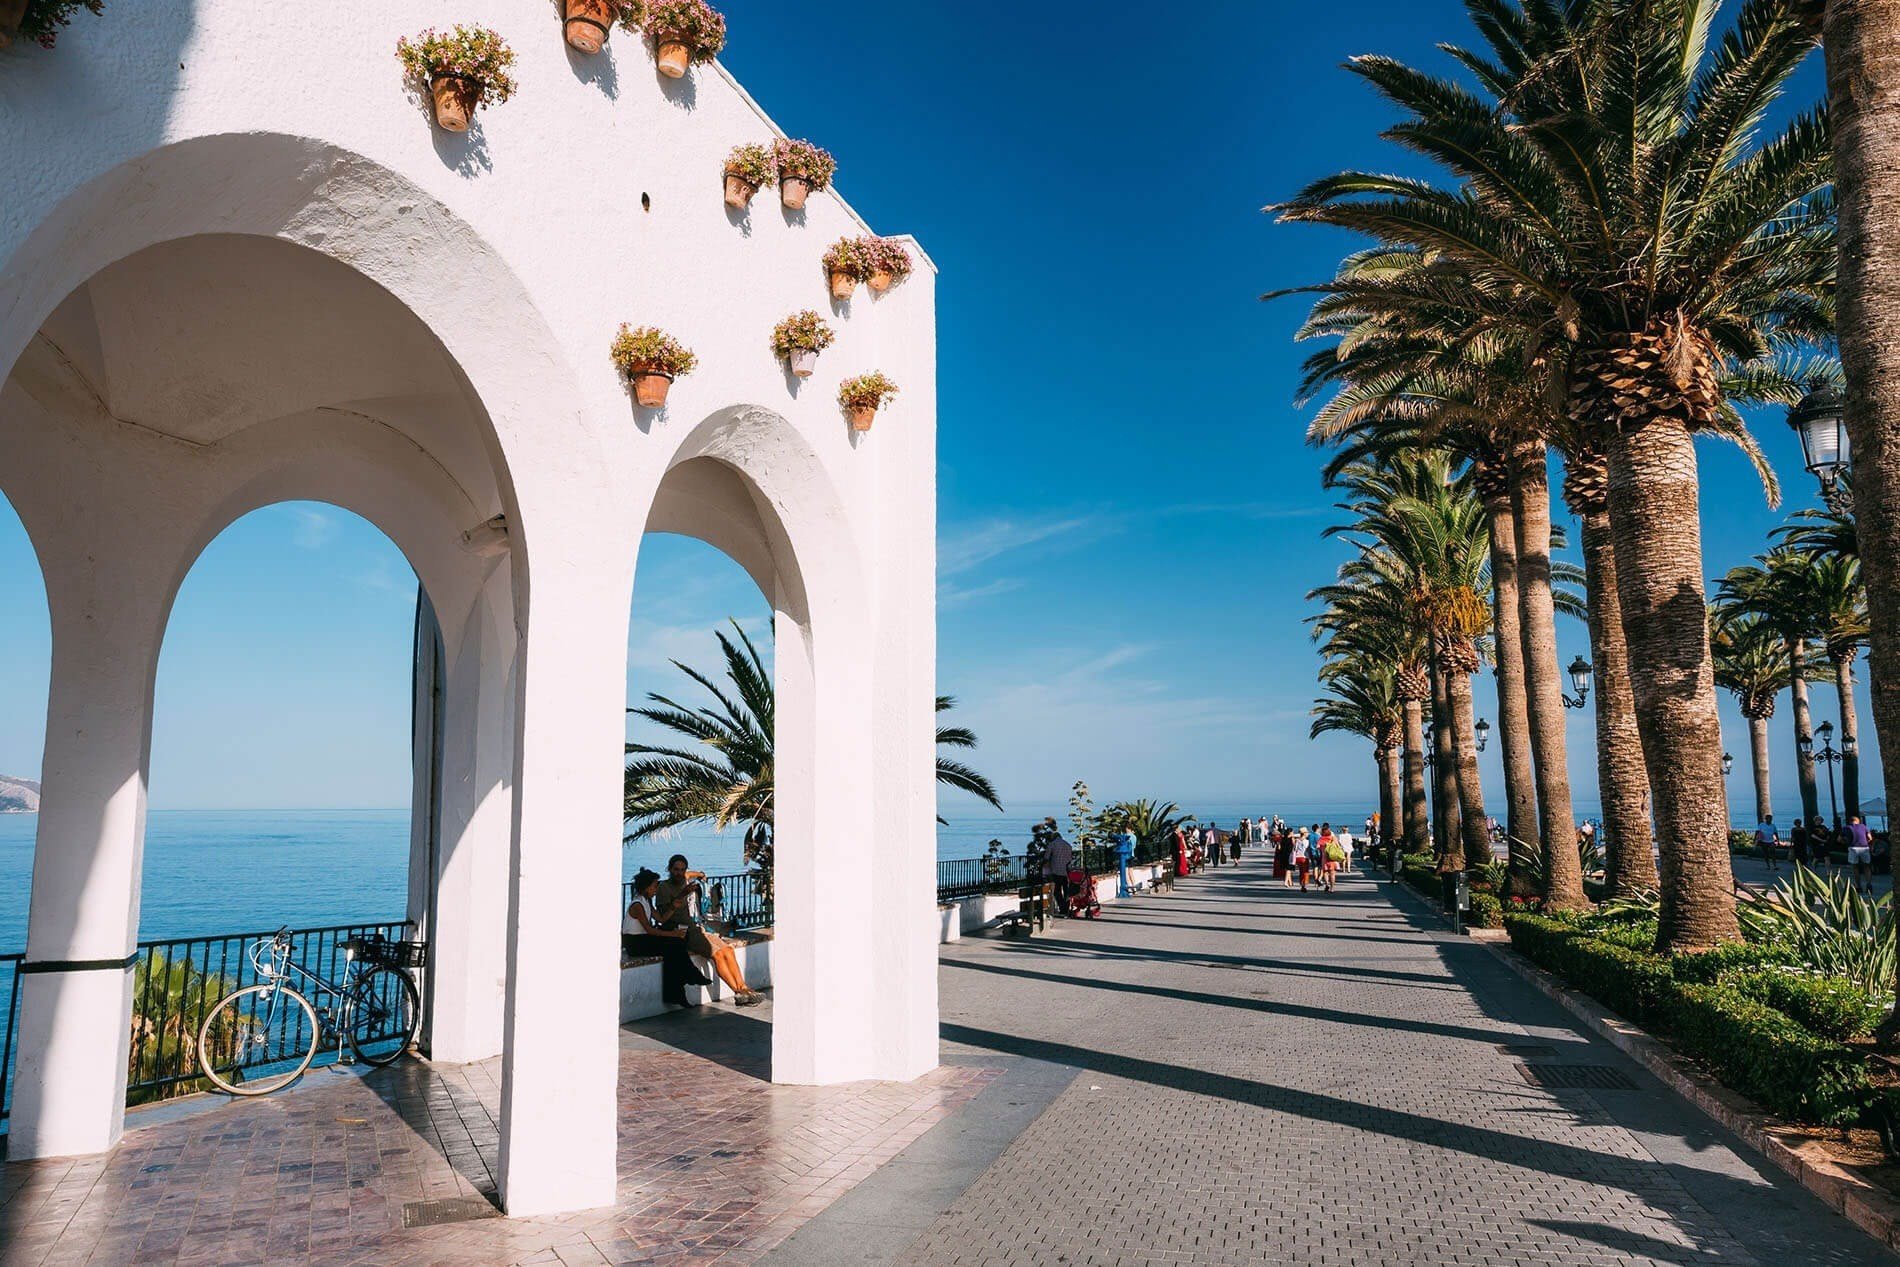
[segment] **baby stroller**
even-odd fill
[[[1097,897],[1094,877],[1085,869],[1075,868],[1068,871],[1068,915],[1073,918],[1078,917],[1097,918],[1101,911],[1101,906]]]

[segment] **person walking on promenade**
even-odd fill
[[[1335,838],[1339,845],[1342,852],[1341,871],[1346,874],[1351,874],[1352,859],[1355,841],[1353,835],[1343,825],[1335,834]]]
[[[1325,891],[1330,894],[1335,891],[1339,866],[1343,857],[1343,852],[1337,837],[1328,832],[1323,832],[1319,856],[1320,875]]]
[[[1872,869],[1872,834],[1859,815],[1850,815],[1845,829],[1847,862],[1853,867],[1855,889],[1869,898],[1873,898]]]
[[[1174,849],[1176,877],[1186,877],[1190,872],[1190,861],[1186,833],[1183,827],[1177,824],[1173,830],[1172,837]]]
[[[1284,827],[1276,829],[1273,835],[1274,860],[1273,869],[1274,878],[1280,879],[1283,883],[1283,887],[1290,887],[1292,874],[1292,836]]]
[[[1046,817],[1035,832],[1043,841],[1043,875],[1054,885],[1055,907],[1058,915],[1066,917],[1068,913],[1068,898],[1071,889],[1069,875],[1074,866],[1074,848],[1061,834],[1054,817]]]
[[[1125,900],[1131,898],[1133,893],[1128,870],[1136,851],[1137,839],[1131,828],[1123,827],[1116,837],[1116,855],[1118,867],[1117,898]]]
[[[1303,893],[1308,890],[1309,876],[1315,858],[1313,841],[1302,832],[1296,851],[1294,860],[1297,868],[1299,888]]]

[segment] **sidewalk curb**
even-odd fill
[[[1823,1203],[1888,1248],[1900,1251],[1900,1200],[1833,1161],[1816,1141],[1787,1144],[1774,1131],[1785,1124],[1759,1111],[1749,1100],[1706,1079],[1669,1046],[1607,1010],[1587,996],[1574,992],[1509,946],[1485,943],[1488,950],[1513,972],[1566,1009],[1592,1031],[1645,1067],[1651,1074],[1815,1194]]]

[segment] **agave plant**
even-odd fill
[[[1737,903],[1737,916],[1748,940],[1792,946],[1813,969],[1822,974],[1847,978],[1874,995],[1889,995],[1896,970],[1896,925],[1890,892],[1871,899],[1857,892],[1846,874],[1825,878],[1797,863],[1791,878],[1780,881],[1772,892]]]

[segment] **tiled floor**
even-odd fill
[[[361,1077],[320,1072],[290,1093],[131,1130],[119,1148],[102,1158],[0,1164],[0,1262],[7,1264],[451,1264],[750,1263],[982,1089],[992,1070],[947,1066],[911,1084],[864,1083],[820,1088],[777,1086],[761,1080],[768,1029],[759,1021],[731,1014],[701,1018],[670,1017],[621,1034],[619,1201],[613,1208],[548,1219],[504,1220],[493,1213],[499,1061],[441,1069],[414,1062]],[[446,1200],[488,1217],[419,1227],[426,1203]],[[691,1051],[670,1048],[657,1037],[679,1038]]]

